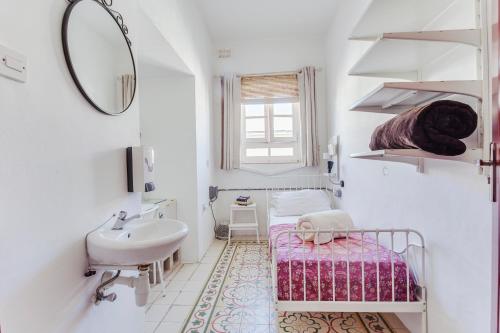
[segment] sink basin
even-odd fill
[[[126,224],[122,230],[110,230],[114,224],[110,223],[90,233],[87,238],[87,247],[90,259],[90,264],[99,265],[119,265],[123,266],[149,264],[166,258],[171,255],[172,251],[176,250],[188,234],[188,228],[186,224],[180,221],[169,219],[136,219]]]

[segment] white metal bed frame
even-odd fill
[[[332,235],[339,233],[345,233],[348,239],[350,234],[357,234],[361,235],[362,258],[365,244],[364,235],[369,234],[375,235],[377,251],[381,245],[380,236],[385,234],[390,236],[390,252],[404,257],[406,264],[406,301],[395,301],[395,283],[394,256],[391,257],[392,301],[380,301],[380,273],[379,266],[380,262],[378,256],[376,264],[377,280],[377,301],[365,301],[365,261],[362,259],[361,269],[362,273],[362,301],[351,301],[350,275],[350,262],[349,255],[347,255],[347,301],[335,301],[335,279],[332,279],[332,293],[333,301],[321,301],[321,288],[318,287],[318,301],[307,301],[306,294],[306,274],[305,241],[301,241],[304,255],[303,264],[303,284],[304,296],[303,301],[284,300],[278,300],[278,292],[277,261],[277,240],[281,237],[288,237],[288,253],[291,253],[290,240],[293,235],[302,234],[304,237],[306,232],[293,230],[280,232],[273,241],[271,269],[272,275],[273,299],[276,311],[285,312],[371,312],[421,313],[421,332],[428,333],[427,312],[427,297],[425,277],[425,245],[423,236],[417,231],[410,229],[380,229],[318,230],[314,233],[328,233]],[[308,176],[280,177],[288,181],[288,185],[279,185],[268,187],[266,191],[268,223],[268,231],[270,224],[271,193],[276,192],[291,191],[307,189],[326,190],[332,198],[332,187],[327,176]],[[410,265],[415,278],[417,301],[410,301]],[[400,251],[395,250],[395,235],[404,235],[404,248]],[[332,241],[331,254],[332,266],[332,276],[335,277],[335,253]],[[292,286],[291,261],[290,256],[288,260],[289,268],[289,277],[290,299]],[[320,286],[320,266],[318,263],[317,271],[318,286]],[[320,245],[318,243],[316,250],[318,261]],[[346,241],[347,253],[349,253],[349,241]],[[410,238],[417,240],[416,244],[410,242]]]

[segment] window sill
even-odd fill
[[[284,173],[295,170],[300,169],[304,167],[301,163],[290,163],[262,164],[242,163],[240,166],[240,170],[246,171],[268,176],[281,174]]]

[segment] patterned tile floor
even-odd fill
[[[254,242],[235,242],[230,245],[226,246],[201,295],[182,331],[186,333],[273,333],[277,332],[306,333],[410,333],[394,314],[381,316],[375,313],[280,313],[278,317],[272,306],[271,300],[272,296],[268,248],[266,243],[258,244]]]

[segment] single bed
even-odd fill
[[[295,201],[287,202],[281,205],[275,193],[289,193],[306,190],[316,192],[320,191],[328,195],[331,204],[331,189],[327,187],[328,182],[318,177],[313,185],[307,180],[308,184],[277,186],[267,189],[268,227],[272,264],[273,292],[276,311],[317,312],[401,312],[422,314],[422,332],[427,332],[425,273],[425,260],[424,241],[421,234],[412,229],[365,229],[343,230],[317,230],[313,233],[330,233],[332,237],[340,232],[346,236],[321,245],[303,241],[295,227],[300,216],[307,213],[308,206],[318,210],[322,205],[296,195],[287,195],[282,197],[295,197]],[[322,198],[315,195],[315,200]],[[290,209],[290,215],[285,211]]]
[[[377,246],[376,241],[368,235],[363,235],[363,247],[360,234],[351,234],[349,238],[339,238],[332,242],[316,246],[313,242],[304,242],[295,234],[288,235],[288,230],[295,230],[295,223],[284,223],[277,224],[275,218],[270,228],[270,243],[271,251],[276,251],[278,287],[277,295],[279,300],[308,301],[349,301],[383,301],[392,301],[392,260],[394,264],[394,301],[406,301],[408,290],[410,301],[416,301],[416,284],[410,270],[409,288],[407,288],[406,264],[403,258],[398,254],[381,245]],[[379,287],[377,290],[377,275],[379,279]],[[348,275],[350,293],[347,292],[348,288]],[[318,279],[320,283],[320,290],[318,290]],[[319,263],[319,280],[318,278],[318,261]],[[349,275],[348,272],[348,256],[349,258]],[[335,282],[331,279],[335,275]],[[362,270],[364,264],[364,277]]]

